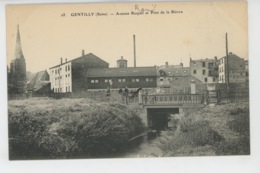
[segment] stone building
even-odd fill
[[[198,79],[204,83],[217,83],[218,81],[218,61],[216,56],[215,58],[211,59],[205,58],[207,59],[204,59],[194,60],[190,58],[190,64],[191,76],[192,76]]]
[[[10,69],[8,69],[8,93],[11,94],[22,94],[26,93],[26,62],[23,54],[20,35],[19,29],[19,25],[18,24],[17,29],[16,44],[14,58],[11,62],[10,65]]]
[[[226,56],[223,57],[219,59],[219,83],[227,83],[228,79],[227,78],[229,75],[229,82],[232,83],[243,83],[247,81],[248,73],[248,68],[247,64],[243,58],[241,58],[235,54],[234,55],[231,51],[228,55],[228,64]]]

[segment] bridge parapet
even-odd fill
[[[168,94],[166,95],[142,95],[142,104],[145,105],[167,105],[184,104],[204,104],[204,95],[200,94]]]

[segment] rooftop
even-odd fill
[[[119,68],[96,68],[88,69],[87,73],[87,77],[119,77],[136,76],[157,76],[156,67],[152,66],[153,67],[137,67]]]

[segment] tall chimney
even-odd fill
[[[67,57],[65,60],[66,64],[67,62]]]
[[[82,56],[86,55],[85,54],[84,48],[82,51]]]
[[[133,35],[133,40],[134,54],[134,67],[136,67],[136,48],[135,39],[135,35]]]
[[[168,62],[165,62],[165,66],[168,67]]]
[[[63,58],[61,56],[60,61],[62,65],[63,62]]]

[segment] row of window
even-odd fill
[[[54,74],[55,71],[55,74],[60,74],[62,71],[62,67],[61,67],[57,69],[54,70],[56,71],[52,70],[52,74]],[[65,72],[70,71],[71,67],[70,69],[70,65],[66,65],[65,68]]]
[[[206,70],[202,70],[202,74],[205,75],[206,75]],[[197,74],[197,70],[193,70],[193,74]]]
[[[63,92],[62,88],[55,88],[54,91],[56,93],[62,93]],[[68,87],[65,87],[65,92],[71,92],[70,86],[66,86]]]
[[[140,79],[138,78],[134,78],[131,80],[133,83],[137,83],[140,82]],[[124,78],[116,80],[119,82],[117,83],[122,83],[126,82],[126,79],[122,79]],[[153,82],[153,78],[147,78],[146,77],[145,82]],[[112,79],[105,79],[104,82],[107,83],[112,83],[113,82]],[[99,83],[99,80],[97,79],[94,80],[93,78],[90,82],[93,83]]]
[[[62,76],[56,77],[55,80],[55,85],[57,85],[61,82],[63,85],[65,81],[67,85],[68,84],[70,83],[70,74],[67,75],[65,75],[65,80],[62,80]],[[53,80],[53,82],[54,82],[54,81]]]

